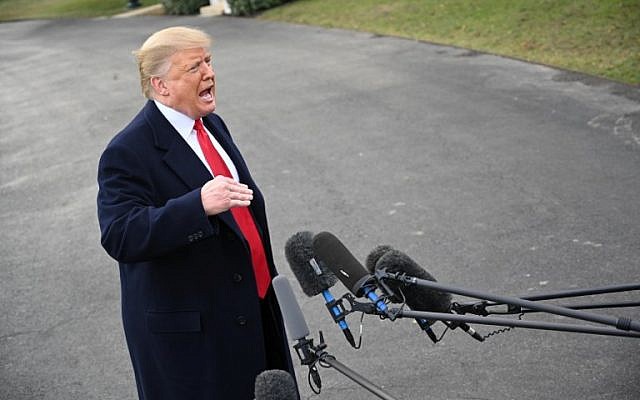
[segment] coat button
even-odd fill
[[[236,283],[238,283],[242,281],[243,280],[243,276],[242,275],[238,273],[234,273],[232,277],[233,281]]]
[[[247,321],[245,317],[243,316],[238,316],[236,319],[237,324],[240,326],[245,326],[247,323]]]

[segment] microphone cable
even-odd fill
[[[482,339],[488,339],[489,337],[508,332],[516,328],[514,327],[507,327],[499,329],[490,332],[482,337],[484,338]],[[522,317],[526,314],[523,312],[518,315],[518,320],[522,320]]]
[[[315,360],[312,365],[309,365],[308,376],[308,382],[309,386],[314,393],[318,395],[321,393],[321,384],[318,384],[312,376],[315,374],[318,374],[318,370],[316,366],[319,360]],[[317,384],[317,390],[313,383],[315,382]]]

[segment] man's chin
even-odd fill
[[[215,111],[216,107],[216,105],[215,101],[212,103],[208,104],[204,107],[202,109],[205,115],[209,114]]]

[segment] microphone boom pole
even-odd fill
[[[326,353],[324,353],[319,357],[321,362],[325,363],[335,369],[375,395],[384,400],[397,400],[393,397],[392,397],[367,379],[335,359],[335,357]]]
[[[504,304],[512,304],[531,309],[574,318],[616,327],[619,330],[640,332],[640,323],[627,318],[620,318],[600,315],[553,305],[549,304],[540,304],[533,301],[523,299],[509,296],[496,295],[475,290],[462,288],[427,280],[415,278],[402,273],[391,274],[383,271],[376,271],[376,277],[380,279],[389,279],[398,281],[408,285],[416,285],[439,291],[448,292],[470,297],[495,301]]]
[[[494,310],[487,309],[487,307],[501,306],[485,302],[461,305],[456,303],[452,304],[453,310],[460,314],[467,314],[467,313],[486,316],[489,315],[500,315],[519,314],[541,312],[540,310],[535,310],[507,305],[508,306],[506,311]],[[617,308],[640,307],[640,302],[610,302],[608,303],[585,304],[561,305],[561,307],[577,310],[608,309]]]
[[[624,284],[593,288],[565,290],[556,292],[522,296],[517,297],[521,299],[533,301],[540,301],[544,300],[572,298],[595,295],[634,291],[640,289],[640,284],[635,283],[633,284]],[[483,301],[484,302],[466,302],[457,304],[457,309],[464,312],[479,313],[476,311],[484,311],[486,307],[490,307],[502,305],[503,303]],[[628,303],[619,303],[597,304],[586,305],[580,306],[580,309],[613,308],[626,307],[635,307],[640,306],[639,302],[630,302]],[[564,307],[576,309],[576,306],[566,306]]]
[[[421,312],[421,311],[405,310],[401,308],[391,308],[391,312],[396,314],[397,318],[419,318],[431,320],[462,322],[478,324],[503,326],[508,327],[519,327],[533,329],[595,334],[599,335],[640,338],[640,333],[636,332],[630,332],[606,327],[582,325],[536,321],[514,320],[506,318],[486,317],[462,315],[449,313]]]
[[[554,299],[586,296],[593,295],[605,294],[640,290],[640,284],[637,283],[633,284],[629,284],[615,285],[603,287],[582,289],[567,290],[554,293],[541,294],[535,295],[521,296],[522,299],[534,301]]]

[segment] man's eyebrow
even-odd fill
[[[195,67],[199,66],[202,62],[202,60],[198,59],[200,60],[195,60],[181,65],[180,68],[183,70],[187,71]]]
[[[181,70],[186,71],[187,71],[193,68],[197,67],[203,62],[209,63],[212,59],[212,54],[210,53],[205,55],[201,58],[194,59],[189,61],[186,63],[179,66],[178,66]]]

